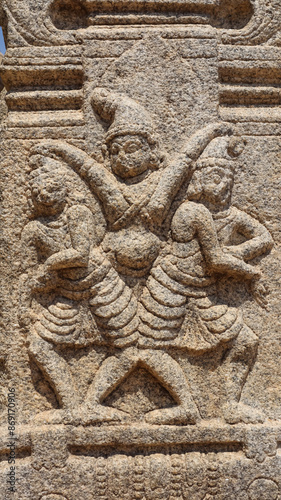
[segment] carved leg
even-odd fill
[[[123,421],[128,419],[128,415],[124,412],[102,405],[102,401],[110,394],[135,367],[138,362],[138,354],[136,348],[127,348],[124,352],[117,356],[111,356],[104,361],[98,371],[88,391],[85,402],[80,411],[85,414],[83,418],[84,424],[88,424],[106,421]]]
[[[194,424],[199,420],[200,416],[191,395],[189,386],[185,375],[179,364],[168,354],[157,350],[150,350],[140,352],[140,358],[147,368],[160,382],[169,392],[174,398],[179,405],[175,407],[156,410],[147,413],[146,418],[147,422],[155,424]]]
[[[224,408],[224,417],[227,422],[233,424],[240,422],[249,423],[257,423],[265,421],[262,412],[240,402],[241,394],[248,375],[253,366],[256,358],[258,345],[258,338],[250,328],[244,325],[239,335],[235,340],[232,346],[228,352],[223,362],[221,369],[223,378],[225,382],[227,397],[227,403]]]
[[[42,423],[47,423],[58,424],[65,421],[65,414],[64,410],[68,411],[78,406],[80,402],[78,397],[78,393],[72,374],[66,361],[55,352],[52,345],[40,337],[35,333],[30,334],[30,340],[29,353],[33,358],[37,365],[48,380],[54,391],[59,403],[63,409],[61,410],[54,410],[43,412],[36,417],[36,421]]]

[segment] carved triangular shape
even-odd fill
[[[140,418],[147,412],[160,408],[167,408],[177,404],[169,393],[159,382],[155,377],[148,372],[145,368],[139,366],[130,373],[130,374],[103,402],[106,406],[110,406],[120,410],[125,411],[132,415],[132,417]]]

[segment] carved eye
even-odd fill
[[[119,153],[120,147],[117,143],[114,143],[113,145],[112,143],[111,150],[112,155],[117,155]]]
[[[220,183],[222,179],[221,179],[220,175],[217,174],[213,176],[212,180],[214,184],[218,184]]]
[[[141,143],[137,142],[131,142],[126,145],[125,148],[124,147],[126,153],[133,153],[137,151],[141,148]]]

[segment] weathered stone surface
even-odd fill
[[[159,498],[174,500],[276,500],[281,498],[280,239],[280,139],[281,127],[280,54],[281,7],[278,0],[129,0],[111,2],[99,0],[0,0],[0,18],[6,38],[7,51],[1,63],[0,130],[1,171],[0,416],[0,499],[77,500],[153,500]]]

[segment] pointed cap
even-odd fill
[[[215,139],[211,141],[202,154],[197,164],[197,168],[203,168],[209,165],[224,166],[227,164],[230,168],[234,168],[233,160],[237,159],[241,155],[244,150],[247,142],[240,137],[234,136],[224,136]]]
[[[142,105],[129,97],[111,92],[103,88],[97,88],[93,91],[92,98],[92,104],[93,108],[99,115],[103,119],[112,123],[111,124],[106,135],[106,143],[110,142],[114,137],[127,134],[140,135],[147,137],[151,141],[155,142],[154,133],[155,128],[152,119]]]

